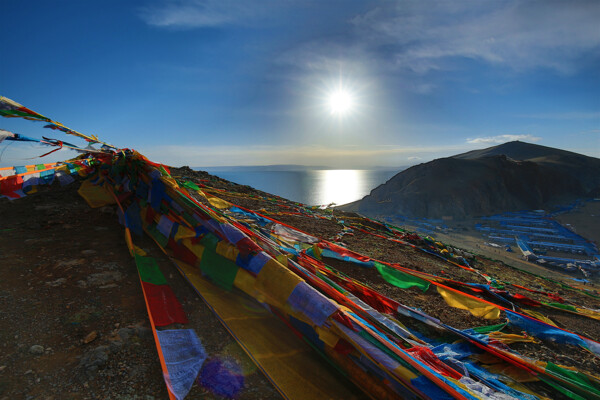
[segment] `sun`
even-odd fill
[[[349,115],[355,108],[356,103],[355,96],[349,90],[342,88],[338,88],[331,92],[328,96],[327,101],[327,105],[331,114],[341,117]]]

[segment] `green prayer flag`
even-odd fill
[[[162,213],[165,215],[170,214],[168,213],[172,210],[171,209],[165,202],[161,201],[159,209],[161,212]]]
[[[501,323],[501,324],[486,326],[472,328],[474,332],[481,333],[487,333],[492,332],[499,331],[507,325],[507,323]]]
[[[347,293],[348,291],[334,282],[325,275],[318,271],[316,271],[316,275],[321,279],[331,286],[336,290],[341,293]]]
[[[201,188],[194,183],[190,181],[185,181],[182,186],[187,187],[185,188],[191,189],[197,191]]]
[[[542,382],[544,382],[564,395],[569,398],[575,400],[586,400],[586,398],[582,397],[561,385],[557,382],[551,379],[540,374],[538,377]]]
[[[381,275],[384,280],[393,285],[400,288],[407,289],[416,286],[424,292],[428,290],[430,283],[420,278],[411,275],[402,271],[398,270],[377,262],[375,262],[375,266]]]
[[[502,290],[506,287],[504,285],[500,284],[495,280],[492,280],[491,282],[491,286],[498,289]]]
[[[160,270],[158,265],[155,259],[150,257],[146,257],[135,254],[135,261],[142,281],[148,283],[159,285],[163,285],[168,284],[164,276]]]
[[[203,273],[207,276],[216,284],[226,290],[231,290],[239,268],[236,263],[216,253],[216,247],[219,241],[219,240],[214,234],[206,234],[200,242],[204,247],[199,267]]]
[[[160,246],[164,248],[167,246],[168,242],[168,238],[163,235],[157,228],[156,223],[153,223],[147,227],[147,232],[158,242]]]
[[[575,307],[571,305],[559,303],[554,303],[544,303],[546,304],[553,307],[560,308],[565,310],[574,311],[576,312],[577,311],[576,307]]]
[[[170,176],[170,175],[162,165],[158,168],[162,175],[163,176]]]
[[[570,383],[577,386],[580,391],[580,394],[588,394],[584,392],[592,393],[599,397],[600,397],[600,392],[599,388],[595,387],[590,379],[582,373],[575,371],[563,368],[555,364],[548,362],[546,367],[546,371],[559,376],[566,380]]]
[[[182,217],[192,226],[196,226],[198,223],[198,221],[190,214],[184,211],[182,214]]]

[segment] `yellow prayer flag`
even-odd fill
[[[232,204],[224,200],[217,197],[211,195],[207,195],[207,198],[210,204],[216,208],[221,209],[227,209],[232,207]]]
[[[590,309],[584,308],[580,308],[578,307],[576,308],[578,313],[591,318],[598,320],[600,320],[600,313],[596,311]]]
[[[223,240],[223,241],[218,242],[217,246],[216,247],[216,253],[234,262],[237,260],[237,257],[239,253],[239,250],[233,245]]]
[[[514,334],[509,334],[501,332],[490,332],[489,337],[497,340],[505,344],[509,344],[521,342],[526,342],[535,343],[539,342],[535,338],[531,336]]]
[[[182,225],[180,225],[175,235],[175,241],[178,241],[185,238],[192,238],[196,236],[196,232],[193,230]]]
[[[530,310],[522,309],[523,312],[535,318],[548,324],[553,326],[557,326],[551,319],[536,311]]]
[[[314,326],[315,329],[318,335],[320,340],[330,347],[333,348],[336,346],[340,338],[339,336],[330,330],[326,329],[324,329],[318,326]]]
[[[78,191],[91,208],[98,208],[107,205],[115,203],[115,200],[111,193],[105,189],[104,184],[98,185],[93,184],[89,179],[84,181]]]
[[[498,319],[500,316],[500,309],[495,306],[459,293],[437,286],[437,289],[449,306],[456,308],[467,310],[475,316],[487,319]]]
[[[190,238],[186,238],[182,240],[183,247],[184,245],[186,248],[194,253],[198,259],[201,259],[204,251],[204,246],[200,244],[196,243],[193,243]]]
[[[211,194],[207,193],[202,190],[198,190],[197,193],[201,195],[207,199],[212,206],[218,209],[228,209],[232,207],[233,205],[225,200],[219,198]]]
[[[266,295],[274,304],[273,305],[281,308],[286,302],[288,298],[296,286],[303,280],[290,271],[280,263],[272,259],[267,261],[257,276],[255,288]]]
[[[240,267],[237,272],[236,276],[234,280],[234,286],[249,295],[255,298],[256,292],[254,286],[256,279],[252,274]]]

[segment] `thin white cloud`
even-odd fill
[[[244,2],[229,0],[168,0],[139,9],[139,17],[149,25],[160,27],[184,28],[214,27],[243,21],[256,16],[262,8],[254,6],[248,2]]]
[[[581,60],[600,50],[600,31],[597,27],[600,16],[600,2],[583,0],[534,2],[521,0],[486,2],[471,0],[462,0],[458,2],[440,1],[417,2],[407,1],[377,3],[377,7],[346,21],[338,29],[347,32],[343,39],[336,35],[319,36],[315,40],[292,46],[274,58],[276,63],[284,66],[287,75],[310,76],[343,66],[344,70],[365,71],[374,76],[392,75],[400,84],[401,90],[424,95],[432,94],[442,86],[433,73],[456,71],[466,68],[464,60],[487,64],[509,72],[525,72],[543,68],[563,73],[573,73],[586,64]]]
[[[535,2],[522,0],[483,2],[476,0],[423,2],[402,1],[394,2],[376,2],[378,7],[349,19],[330,20],[316,14],[320,8],[313,5],[315,14],[310,27],[315,31],[315,39],[300,43],[291,43],[284,52],[280,48],[272,59],[275,64],[284,68],[277,71],[286,79],[300,79],[304,76],[336,70],[342,65],[345,71],[367,72],[374,76],[393,75],[402,81],[400,89],[427,96],[442,85],[430,78],[431,72],[457,70],[464,68],[463,60],[472,60],[512,71],[530,71],[541,67],[564,73],[574,73],[584,64],[580,60],[600,50],[600,31],[597,27],[600,16],[600,2],[584,0]],[[259,0],[236,1],[232,0],[153,0],[149,5],[139,10],[140,19],[155,27],[187,29],[233,25],[263,26],[267,20],[285,20],[294,9],[303,10],[307,5],[295,1]],[[349,1],[347,7],[358,9],[357,3]],[[331,35],[332,31],[345,33]]]
[[[435,70],[457,68],[453,61],[459,58],[476,60],[517,70],[527,70],[542,67],[566,73],[576,70],[580,59],[591,52],[597,52],[600,47],[600,30],[597,25],[600,18],[600,1],[504,1],[486,2],[465,0],[458,2],[439,1],[435,2],[400,2],[391,7],[386,4],[354,19],[355,26],[362,31],[372,46],[396,46],[393,57],[398,68],[422,74]]]
[[[513,135],[509,134],[504,134],[506,135],[501,135],[484,137],[470,138],[466,140],[467,143],[472,144],[498,144],[516,140],[532,142],[538,142],[543,138],[533,136],[529,134]]]
[[[591,112],[567,112],[551,113],[531,114],[519,115],[519,117],[535,119],[561,120],[579,120],[600,119],[600,111],[593,111]]]
[[[412,89],[415,93],[422,94],[429,94],[433,92],[436,88],[437,87],[435,84],[429,83],[418,83],[420,84],[416,84],[412,85]]]

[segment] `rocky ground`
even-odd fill
[[[78,183],[63,187],[40,188],[40,192],[15,201],[0,200],[0,399],[132,399],[147,400],[168,398],[150,326],[136,267],[128,252],[123,229],[112,206],[92,210],[77,193]],[[156,258],[169,284],[176,294],[190,320],[186,328],[194,328],[211,360],[234,360],[244,372],[244,386],[239,399],[278,399],[280,395],[257,369],[212,313],[154,244],[147,238],[135,242]],[[194,386],[187,399],[221,399],[203,387]]]
[[[17,201],[0,200],[0,359],[0,399],[145,399],[166,398],[166,391],[135,265],[127,250],[123,228],[118,222],[114,207],[91,209],[77,193],[78,182],[64,187],[55,184]],[[183,168],[172,170],[173,175],[228,192],[218,193],[219,197],[244,207],[262,212],[311,234],[330,240],[339,240],[354,250],[383,261],[389,261],[417,270],[462,281],[484,283],[480,276],[408,247],[358,231],[340,237],[343,227],[342,220],[369,225],[355,214],[338,213],[334,219],[323,219],[317,210],[313,216],[294,214],[296,205],[283,199],[267,200],[268,195],[247,186],[237,185],[203,173]],[[147,239],[136,239],[136,243],[156,259],[191,321],[186,327],[195,329],[211,361],[227,360],[238,365],[243,372],[244,386],[237,399],[263,399],[280,398],[279,394],[259,371],[153,242]],[[473,317],[466,311],[448,308],[431,287],[425,294],[415,289],[403,290],[390,286],[374,272],[345,262],[331,261],[333,267],[368,284],[377,290],[410,306],[418,307],[446,323],[459,328],[487,325],[492,322]],[[480,270],[508,281],[535,288],[547,287],[550,283],[485,257],[475,256],[472,261]],[[569,361],[550,347],[523,347],[520,351],[566,364],[580,364],[597,373],[600,368],[594,357],[576,351]],[[562,326],[600,340],[600,323],[571,314],[555,312],[552,318]],[[552,290],[590,308],[600,308],[598,300],[554,286]],[[195,385],[187,399],[222,398],[206,387]],[[536,294],[522,293],[535,298]]]

